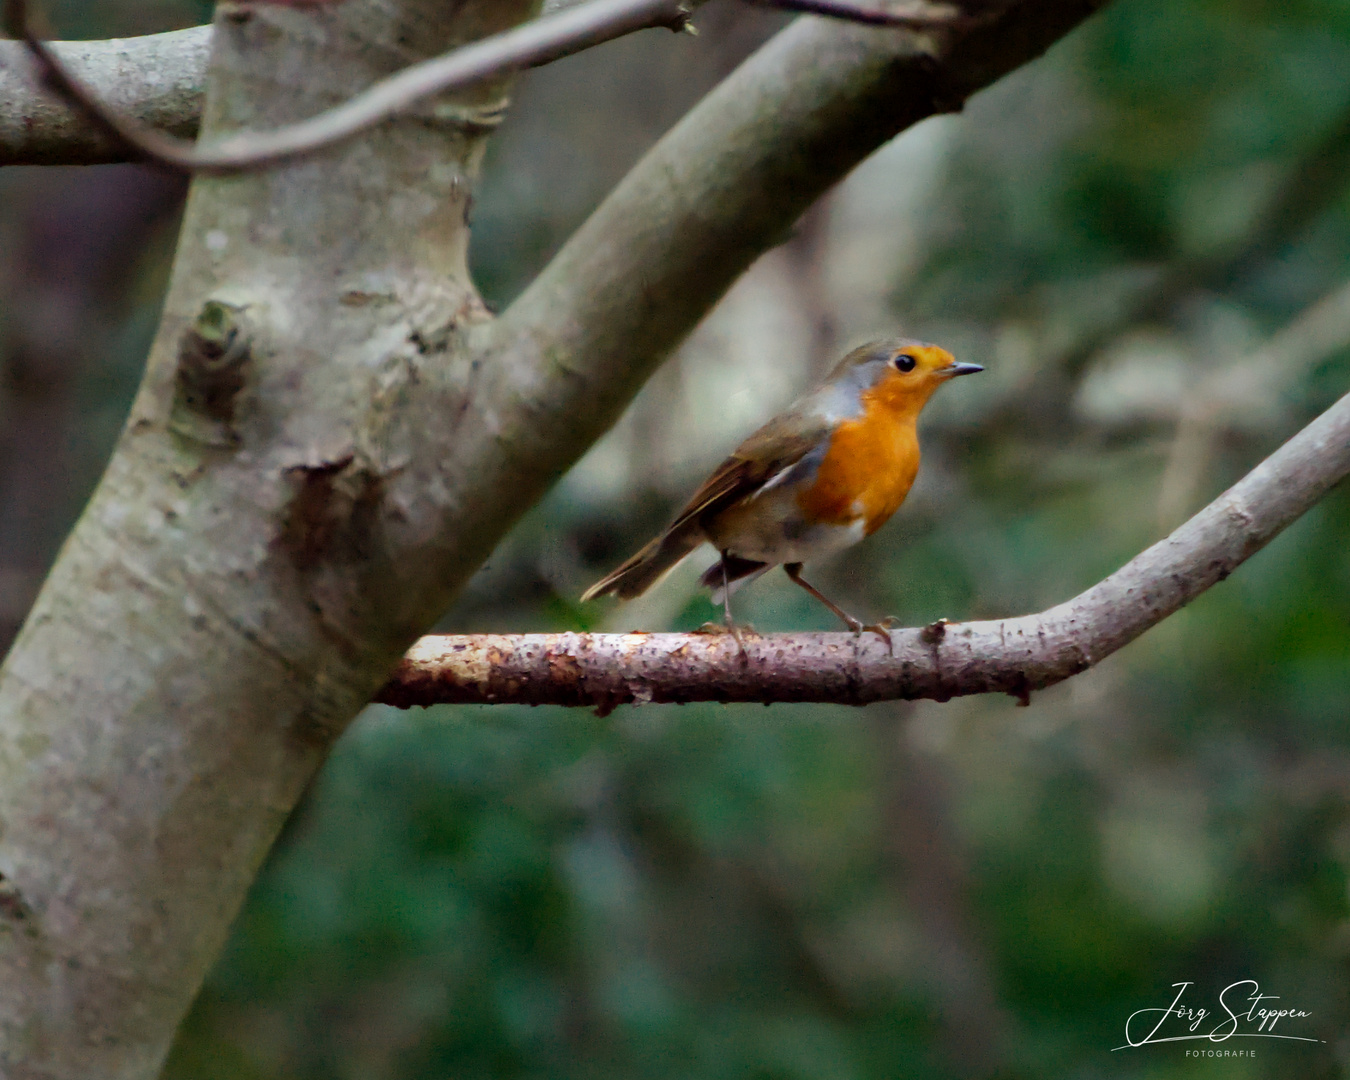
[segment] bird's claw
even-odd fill
[[[752,636],[759,637],[758,633],[751,624],[723,623],[708,621],[703,624],[694,632],[699,634],[718,635],[730,634],[735,640],[738,646],[743,664],[748,662],[748,654],[742,634],[747,633]]]
[[[893,639],[888,631],[900,621],[896,617],[888,616],[875,623],[863,625],[859,620],[854,619],[849,624],[855,635],[859,637],[865,632],[877,633],[885,642],[889,651],[894,652]]]
[[[736,623],[728,624],[723,622],[707,621],[697,628],[692,633],[712,635],[730,634],[738,639],[742,632],[752,636],[760,636],[755,628],[750,623]]]

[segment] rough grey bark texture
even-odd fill
[[[150,126],[186,138],[197,133],[211,39],[210,27],[196,27],[179,31],[127,39],[58,43],[55,50],[71,71],[103,101]],[[125,153],[94,130],[59,99],[34,84],[34,64],[21,42],[0,40],[0,165],[97,164],[125,160]]]
[[[435,635],[419,640],[375,700],[403,707],[448,703],[594,706],[606,712],[619,704],[704,701],[868,703],[896,699],[945,699],[965,695],[1004,691],[1026,701],[1029,694],[1087,670],[1223,579],[1319,500],[1350,471],[1350,397],[1344,398],[1218,499],[1163,540],[1081,595],[1040,614],[994,621],[934,624],[924,628],[891,631],[891,648],[874,633],[743,634],[744,650],[728,633],[644,634]]]
[[[113,107],[119,113],[158,131],[181,138],[196,136],[200,122],[212,36],[210,25],[126,39],[52,43],[58,57],[94,99]],[[0,165],[88,165],[128,160],[126,145],[100,134],[59,96],[38,86],[34,61],[23,43],[0,40]],[[568,52],[632,30],[622,24],[589,40],[579,38]],[[587,0],[545,0],[541,13],[553,15]],[[705,0],[690,0],[685,7],[693,9]],[[641,16],[633,25],[649,25]],[[677,8],[675,0],[662,7]],[[331,126],[322,132],[329,137]]]
[[[768,45],[643,161],[530,291],[493,328],[465,272],[467,202],[486,130],[504,91],[495,85],[419,111],[309,160],[262,174],[199,179],[193,186],[165,313],[129,423],[97,494],[65,548],[0,674],[0,1057],[7,1076],[140,1078],[153,1075],[270,842],[330,745],[514,520],[613,421],[632,392],[756,256],[776,241],[814,198],[887,137],[1034,56],[1099,5],[1093,0],[1023,0],[977,30],[938,39],[803,20]],[[321,5],[220,4],[203,133],[270,128],[319,112],[394,69],[525,17],[527,0],[356,0]]]
[[[0,1047],[6,1076],[141,1077],[153,1075],[267,848],[330,744],[414,635],[436,616],[461,569],[399,554],[449,548],[436,538],[461,505],[436,475],[437,454],[420,433],[445,430],[462,400],[463,369],[449,345],[466,324],[487,317],[466,274],[466,209],[485,134],[460,117],[501,100],[504,88],[492,85],[383,128],[365,138],[289,169],[193,185],[164,318],[131,419],[96,496],[68,542],[0,676],[0,868],[8,898],[0,907]],[[330,106],[386,72],[529,15],[529,0],[403,0],[398,4],[351,3],[298,10],[274,5],[220,5],[206,131],[275,126]]]
[[[534,19],[405,67],[327,109],[276,128],[248,128],[223,136],[213,134],[202,140],[181,139],[138,121],[123,109],[109,108],[65,68],[58,54],[46,42],[31,36],[25,28],[24,0],[6,0],[20,9],[7,18],[38,64],[38,74],[51,93],[71,103],[84,118],[133,156],[169,168],[196,174],[225,174],[271,168],[338,144],[393,117],[404,116],[437,95],[448,94],[533,65],[545,63],[641,29],[660,26],[681,30],[698,0],[587,0],[546,19]]]

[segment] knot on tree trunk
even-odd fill
[[[240,394],[245,389],[252,360],[252,335],[244,320],[244,308],[209,299],[179,342],[174,398],[169,426],[176,434],[205,445],[230,449],[237,448],[241,442],[235,423]]]

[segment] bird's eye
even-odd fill
[[[911,355],[902,353],[898,355],[893,359],[893,363],[896,369],[904,374],[913,371],[916,365],[916,359]]]

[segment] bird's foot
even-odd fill
[[[748,663],[748,653],[746,649],[743,635],[747,634],[756,637],[760,636],[753,626],[747,623],[740,624],[733,622],[721,623],[709,621],[704,623],[694,632],[700,634],[717,635],[730,634],[735,640],[739,649],[742,663]]]
[[[755,628],[750,623],[735,623],[729,624],[722,622],[708,621],[699,626],[693,633],[711,635],[729,634],[738,637],[743,633],[755,637],[761,636]]]
[[[899,621],[897,617],[888,616],[875,623],[863,625],[859,620],[854,619],[850,625],[855,634],[860,637],[865,632],[871,632],[876,634],[884,640],[889,651],[893,654],[894,650],[893,640],[889,632]]]

